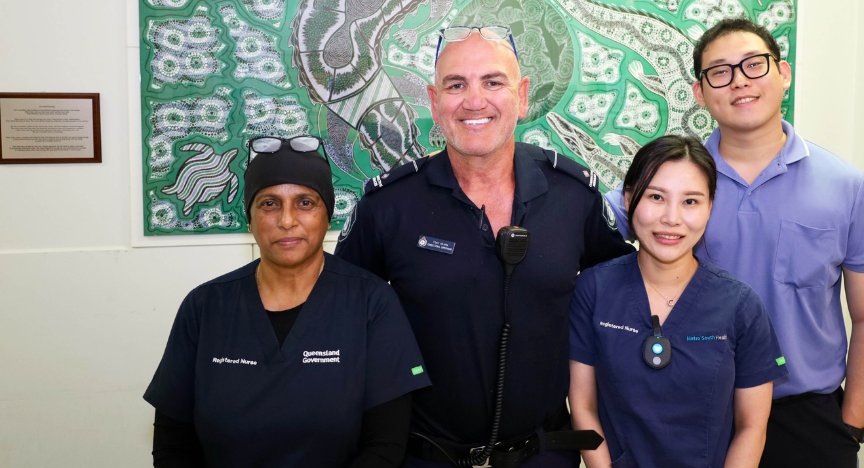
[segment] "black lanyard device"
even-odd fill
[[[656,370],[660,370],[667,366],[671,361],[671,345],[669,339],[663,337],[658,315],[652,315],[652,319],[653,335],[648,337],[644,342],[643,351],[643,360],[648,366]]]

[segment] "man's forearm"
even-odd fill
[[[842,411],[844,422],[855,427],[864,427],[864,323],[853,323],[852,327],[847,365],[845,392]]]
[[[852,323],[850,342],[847,364],[845,392],[842,411],[843,419],[845,423],[858,428],[864,427],[864,273],[853,272],[844,268],[843,275],[845,281],[847,302]]]

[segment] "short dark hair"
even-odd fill
[[[769,51],[778,62],[781,59],[780,50],[776,40],[766,28],[748,19],[742,18],[729,18],[720,21],[704,33],[699,40],[696,45],[693,52],[693,58],[695,75],[699,80],[702,69],[702,56],[705,50],[713,41],[730,34],[740,32],[752,33],[762,39]]]
[[[633,233],[633,215],[647,188],[661,166],[668,161],[689,161],[696,165],[703,173],[707,179],[709,200],[713,201],[716,190],[717,178],[716,164],[712,156],[698,140],[692,137],[684,137],[676,135],[665,135],[650,142],[638,150],[624,179],[624,192],[631,194],[628,209],[628,221]]]

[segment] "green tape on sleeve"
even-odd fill
[[[786,362],[785,357],[782,356],[776,359],[776,361],[778,366],[782,366],[782,365],[786,364]]]
[[[417,366],[411,369],[413,375],[418,375],[424,372],[424,370],[422,366]]]

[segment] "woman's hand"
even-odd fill
[[[570,360],[570,382],[569,399],[573,428],[577,430],[593,430],[605,438],[599,419],[597,399],[597,386],[594,367],[576,361]],[[587,468],[611,468],[611,457],[605,440],[597,449],[580,451]]]
[[[724,468],[756,468],[759,464],[765,443],[767,424],[771,407],[773,388],[773,381],[751,388],[736,388],[734,395],[734,435],[728,450]]]

